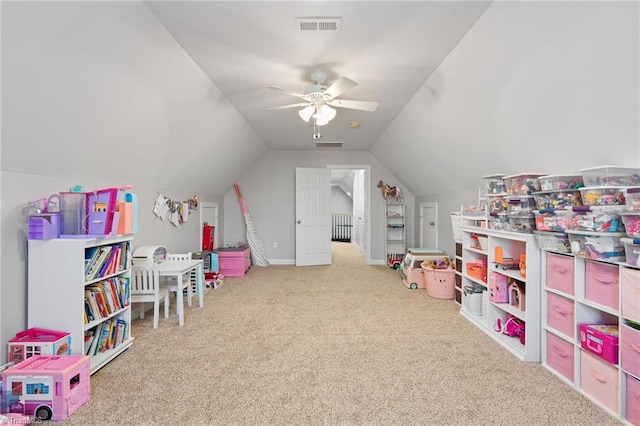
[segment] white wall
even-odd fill
[[[353,214],[353,200],[338,186],[331,186],[331,213],[338,214]]]
[[[639,2],[504,2],[493,3],[377,142],[372,151],[376,157],[416,194],[416,204],[436,200],[439,205],[439,240],[443,248],[453,253],[449,213],[465,205],[477,204],[477,188],[482,185],[481,176],[497,173],[539,172],[552,174],[576,172],[584,168],[610,164],[640,167],[640,105],[639,68],[640,61]],[[437,172],[440,168],[429,167],[434,163],[449,165],[446,173]]]
[[[236,177],[243,174],[265,150],[263,143],[209,80],[141,2],[2,2],[2,82],[1,207],[0,344],[26,328],[26,238],[18,224],[20,207],[29,201],[62,191],[79,184],[88,190],[131,184],[139,198],[139,231],[134,240],[134,247],[145,244],[164,244],[174,251],[186,251],[199,247],[198,215],[192,215],[188,223],[178,228],[155,218],[151,212],[158,191],[179,202],[197,194],[201,201],[224,203],[222,197]],[[53,315],[65,306],[51,306]],[[7,351],[0,351],[3,361]],[[54,274],[50,285],[56,285]]]
[[[407,224],[413,224],[413,196],[371,153],[358,151],[315,151],[312,155],[307,151],[273,151],[266,154],[239,182],[245,200],[252,219],[262,240],[268,258],[273,261],[292,263],[295,257],[295,167],[325,168],[329,165],[371,165],[370,183],[371,199],[371,258],[373,263],[383,263],[383,201],[380,191],[376,186],[380,179],[391,185],[400,187],[405,197],[408,215]],[[246,242],[244,221],[235,192],[231,189],[224,198],[225,229],[224,244],[234,245],[238,242]],[[408,246],[413,244],[413,229],[407,226]],[[277,250],[272,247],[273,241],[278,243]]]

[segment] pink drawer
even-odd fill
[[[619,277],[617,265],[586,260],[585,263],[585,297],[589,300],[612,308],[618,311],[619,305]]]
[[[580,385],[581,389],[614,412],[618,414],[618,398],[619,390],[618,371],[616,367],[591,355],[584,351],[581,351]]]
[[[547,332],[547,365],[560,374],[568,379],[572,382],[574,381],[574,347],[572,343],[566,341],[551,333]]]
[[[547,297],[547,324],[552,328],[572,338],[575,336],[574,317],[574,302],[571,300],[548,292]]]
[[[640,322],[640,270],[621,267],[620,270],[620,282],[622,306],[621,308],[622,316],[633,321]]]
[[[626,409],[625,417],[627,421],[636,426],[640,426],[640,381],[631,376],[627,375]]]
[[[546,269],[546,287],[564,292],[573,295],[574,293],[574,258],[572,257],[559,255],[547,252],[546,257],[547,264]]]
[[[640,377],[640,332],[623,324],[620,327],[621,364],[623,369],[639,377]]]

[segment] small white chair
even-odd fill
[[[145,310],[144,302],[153,302],[154,306],[153,308],[154,312],[153,327],[155,330],[158,326],[159,320],[159,306],[162,301],[164,302],[164,317],[169,318],[169,305],[170,301],[168,289],[160,284],[159,274],[158,274],[157,264],[150,265],[131,265],[131,303],[142,303],[142,309],[139,318],[144,319]]]

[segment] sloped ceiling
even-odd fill
[[[425,2],[369,1],[318,2],[314,1],[280,2],[229,2],[147,1],[147,5],[161,22],[271,150],[315,150],[312,128],[298,117],[297,109],[272,110],[267,108],[301,102],[299,98],[268,88],[274,85],[301,94],[311,83],[310,74],[317,70],[327,73],[329,85],[342,75],[358,83],[339,98],[378,102],[379,106],[375,113],[339,108],[335,119],[320,129],[323,141],[344,141],[344,150],[368,150],[491,3],[486,1],[429,1]],[[340,32],[302,32],[296,30],[295,17],[336,17],[342,19]],[[358,129],[349,128],[352,122],[360,123]]]

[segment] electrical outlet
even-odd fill
[[[278,248],[278,244],[277,242],[273,242],[272,244],[273,248]]]

